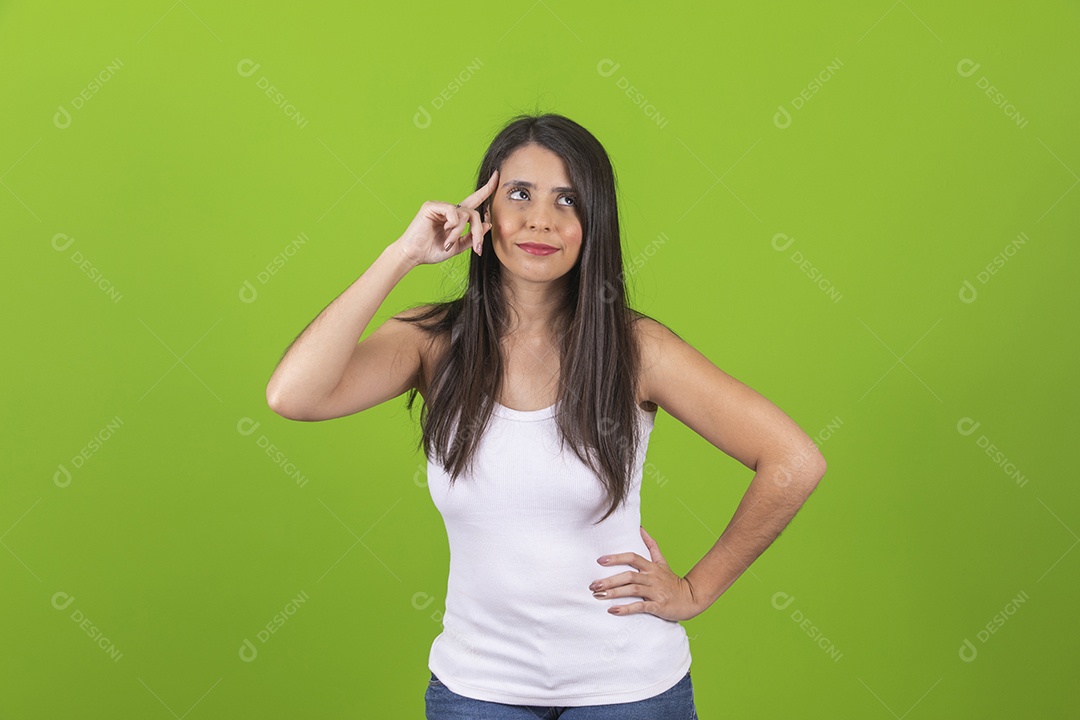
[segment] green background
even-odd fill
[[[527,110],[562,112],[585,126],[604,143],[618,171],[624,248],[635,306],[667,323],[720,367],[767,396],[818,440],[830,470],[784,535],[705,613],[687,622],[700,717],[910,718],[1075,717],[1080,704],[1077,600],[1080,529],[1075,448],[1080,182],[1078,3],[775,3],[739,8],[550,0],[508,4],[252,5],[170,1],[0,4],[3,115],[0,125],[0,215],[3,233],[5,477],[0,496],[1,716],[13,718],[422,717],[428,650],[439,630],[449,561],[444,528],[426,488],[416,420],[398,398],[361,414],[322,423],[289,422],[267,409],[264,388],[285,346],[401,233],[426,199],[457,202],[471,191],[484,148],[508,117]],[[661,410],[650,445],[643,522],[677,572],[684,575],[721,534],[753,474]],[[450,295],[466,255],[442,266],[422,266],[397,285],[367,331],[406,306]]]

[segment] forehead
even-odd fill
[[[544,147],[531,143],[518,148],[506,158],[502,165],[500,176],[505,177],[522,177],[527,175],[539,178],[547,178],[557,183],[568,184],[568,174],[564,161],[558,155]]]

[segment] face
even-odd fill
[[[582,230],[577,208],[578,198],[571,186],[564,162],[558,155],[536,144],[526,144],[515,151],[503,162],[499,171],[498,186],[491,196],[491,209],[484,219],[492,223],[491,233],[494,250],[504,269],[523,279],[541,282],[557,279],[573,268],[581,254]],[[545,254],[531,253],[521,247],[530,243],[551,246],[555,251]]]

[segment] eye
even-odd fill
[[[513,193],[518,192],[523,192],[527,193],[527,191],[523,188],[513,188],[508,192],[508,197],[511,197],[512,199]]]
[[[574,206],[577,204],[577,200],[575,196],[571,195],[561,195],[559,199],[565,199],[570,200],[569,206]]]

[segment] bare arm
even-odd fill
[[[267,385],[266,396],[269,405],[277,414],[294,419],[312,419],[316,408],[323,407],[341,381],[359,340],[389,293],[416,264],[407,257],[397,245],[391,244],[384,249],[368,269],[314,319],[288,347]]]
[[[717,447],[756,473],[726,529],[708,552],[687,574],[698,612],[704,611],[720,597],[784,530],[807,499],[826,471],[826,461],[810,437],[787,415],[766,398],[717,367],[702,354],[661,325],[646,321],[649,352],[645,376],[648,398]]]
[[[420,330],[412,324],[392,319],[361,342],[357,342],[392,289],[415,266],[445,261],[472,245],[475,252],[481,252],[483,239],[491,225],[482,221],[476,209],[496,187],[497,175],[495,171],[487,183],[456,205],[440,202],[425,202],[402,236],[385,248],[371,266],[355,282],[321,312],[288,347],[268,383],[265,394],[269,407],[281,416],[297,420],[323,420],[358,412],[397,396],[415,384],[420,368]],[[460,235],[467,222],[470,231]]]

